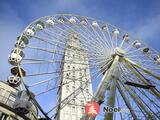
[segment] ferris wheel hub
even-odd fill
[[[126,51],[121,48],[117,47],[118,48],[115,48],[116,55],[121,56],[119,57],[123,57],[126,52]]]

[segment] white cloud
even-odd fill
[[[138,24],[132,29],[132,31],[135,37],[139,38],[151,47],[157,50],[158,51],[160,51],[159,45],[160,45],[159,35],[160,33],[160,15],[158,15],[153,18],[147,18],[147,20],[145,20],[145,22]]]
[[[160,29],[160,15],[157,16],[153,18],[147,18],[149,19],[145,21],[147,22],[142,23],[144,24],[137,25],[135,29],[134,30],[137,36],[140,36],[144,39],[152,38],[155,37],[156,34],[159,33]]]

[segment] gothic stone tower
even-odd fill
[[[89,72],[88,60],[86,52],[81,48],[80,40],[77,33],[73,32],[71,32],[69,36],[66,44],[65,51],[62,64],[61,65],[61,76],[60,83],[61,87],[59,87],[59,89],[57,93],[57,102],[63,101],[66,98],[70,99],[69,95],[72,93],[83,84],[83,86],[85,82],[88,81],[86,85],[85,89],[81,89],[81,90],[78,95],[75,95],[68,103],[64,103],[65,105],[65,107],[61,108],[60,105],[57,109],[57,113],[55,117],[56,120],[82,120],[82,116],[84,115],[84,106],[87,102],[91,100],[93,93],[92,89],[91,80]],[[67,83],[69,84],[64,84]]]

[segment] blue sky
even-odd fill
[[[8,55],[13,48],[13,45],[16,39],[16,38],[29,23],[38,18],[46,15],[50,15],[60,13],[70,13],[82,15],[91,17],[105,21],[110,23],[121,28],[130,32],[136,37],[141,39],[151,46],[159,51],[160,49],[159,45],[160,43],[160,9],[160,0],[0,0],[0,42],[1,40],[0,47],[0,52],[1,56],[0,59],[0,69],[1,73],[0,78],[2,79],[6,79],[6,77],[9,73],[9,65],[7,61]]]
[[[5,80],[10,73],[10,66],[7,61],[8,55],[13,48],[16,38],[29,23],[38,18],[43,16],[62,13],[66,13],[77,14],[91,17],[105,21],[121,28],[131,33],[136,37],[141,39],[147,43],[148,45],[152,47],[158,51],[160,51],[160,46],[159,48],[160,42],[160,0],[0,0],[0,57],[0,79]]]

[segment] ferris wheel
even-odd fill
[[[134,37],[127,32],[111,24],[83,16],[68,14],[56,14],[58,15],[45,16],[34,21],[25,28],[22,33],[17,39],[15,46],[9,57],[8,61],[12,65],[11,72],[12,75],[8,77],[8,82],[10,86],[17,88],[29,95],[28,101],[32,100],[41,113],[39,113],[47,119],[56,119],[56,115],[57,111],[62,110],[67,104],[78,96],[82,92],[86,92],[87,85],[90,81],[93,87],[93,94],[89,93],[90,100],[95,101],[100,105],[102,109],[107,106],[111,108],[117,107],[127,109],[127,112],[105,112],[101,110],[100,114],[96,117],[85,116],[85,120],[103,119],[108,120],[156,120],[160,119],[160,75],[160,54],[155,50],[144,43],[139,39]],[[80,85],[70,92],[64,99],[57,100],[58,95],[57,91],[64,86],[73,82],[78,80],[77,84]],[[74,73],[76,70],[76,74],[81,73],[81,75],[62,83],[61,79],[65,77],[69,77],[68,72]],[[82,67],[81,68],[77,67],[67,70],[64,69],[65,63],[70,64],[75,64]],[[27,113],[28,108],[26,109],[24,105],[19,105],[15,108],[22,108],[17,110]],[[87,76],[87,73],[89,77],[85,81],[81,82],[81,80]],[[85,71],[87,69],[88,72],[84,74],[80,71]],[[72,58],[64,60],[64,57]],[[74,52],[79,50],[84,52]],[[70,53],[66,53],[67,49]],[[72,55],[73,51],[75,55]]]

